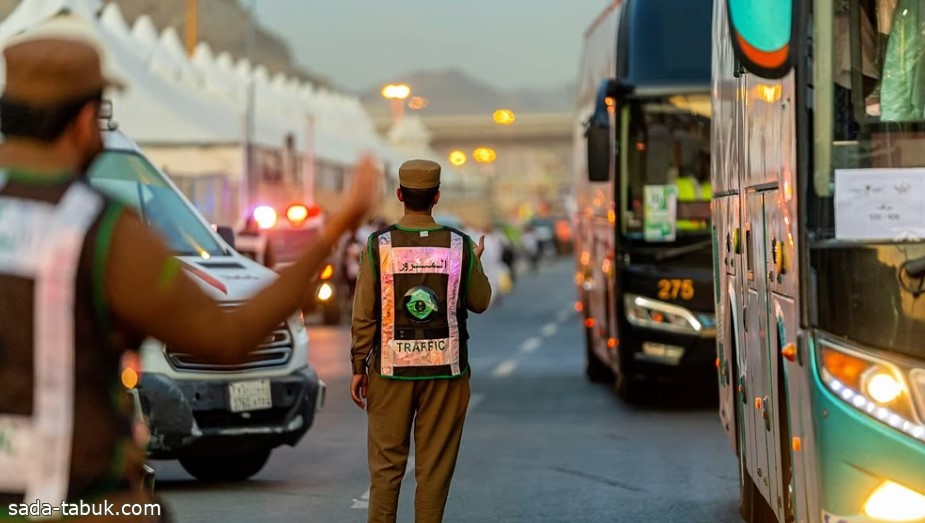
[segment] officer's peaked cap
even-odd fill
[[[441,168],[439,164],[429,160],[416,159],[407,161],[401,165],[399,172],[400,186],[410,189],[429,189],[439,187]]]

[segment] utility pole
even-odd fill
[[[185,28],[186,50],[189,57],[193,56],[198,39],[198,9],[197,0],[186,0],[186,19]]]
[[[247,86],[244,131],[245,129],[244,146],[245,166],[242,183],[240,185],[240,195],[241,207],[244,213],[249,213],[250,197],[256,193],[257,179],[255,165],[254,139],[255,127],[255,83],[252,72],[247,77]],[[254,28],[255,0],[251,0],[247,14],[247,19],[245,47],[245,57],[253,67]]]

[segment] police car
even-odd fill
[[[148,451],[150,459],[177,459],[192,476],[205,480],[245,480],[260,471],[276,446],[297,444],[310,427],[325,398],[325,385],[307,360],[308,338],[302,314],[295,314],[277,327],[243,364],[219,365],[174,349],[154,339],[145,340],[134,363],[129,357],[122,374],[123,384],[137,395],[148,429]],[[137,210],[144,220],[161,234],[190,277],[225,307],[234,308],[274,278],[273,272],[233,250],[233,235],[226,229],[214,230],[164,174],[148,161],[134,142],[110,127],[104,133],[105,149],[89,172],[89,184]]]
[[[255,206],[236,235],[236,250],[245,256],[275,271],[279,271],[298,260],[307,248],[319,241],[323,230],[324,216],[319,206],[294,203],[279,209],[266,202]],[[335,250],[329,257],[325,265],[306,293],[310,297],[305,304],[304,314],[320,313],[322,322],[326,325],[336,325],[341,323],[352,302],[352,297],[347,289],[338,254]]]

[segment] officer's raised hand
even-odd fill
[[[346,202],[346,211],[361,211],[364,213],[370,209],[378,200],[380,196],[380,189],[382,181],[382,173],[375,164],[374,159],[371,155],[364,155],[354,170],[352,184]]]
[[[478,244],[473,250],[474,253],[476,257],[480,259],[482,254],[484,250],[484,243],[485,237],[486,236],[482,235],[479,240]]]

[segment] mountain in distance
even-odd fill
[[[499,108],[508,108],[516,112],[535,113],[553,113],[572,112],[574,105],[574,84],[549,89],[537,88],[510,90],[499,89],[472,77],[456,68],[437,71],[419,71],[394,80],[402,81],[412,86],[413,94],[425,97],[429,105],[418,113],[423,117],[434,116],[483,114]],[[247,11],[240,0],[198,0],[198,39],[208,43],[216,55],[227,50],[236,60],[245,54],[246,43]],[[293,57],[286,39],[256,23],[253,51],[254,61],[263,64],[271,75],[281,72],[321,86],[336,89],[328,79],[299,65]],[[148,15],[159,30],[173,25],[183,39],[185,28],[185,0],[103,0],[104,3],[116,2],[130,26],[143,14]],[[371,116],[376,119],[388,118],[391,104],[381,96],[381,86],[388,82],[384,81],[359,94]],[[0,0],[0,20],[9,15],[21,0]]]
[[[516,113],[551,113],[572,112],[574,105],[574,85],[567,85],[550,89],[535,88],[511,90],[499,89],[472,77],[457,69],[449,69],[440,71],[420,71],[402,77],[396,80],[412,86],[412,95],[427,98],[428,105],[418,113],[423,117],[434,116],[482,114],[501,108],[510,109]],[[390,82],[383,82],[360,94],[362,100],[371,116],[378,119],[387,117],[390,113],[390,102],[381,96],[381,86]]]

